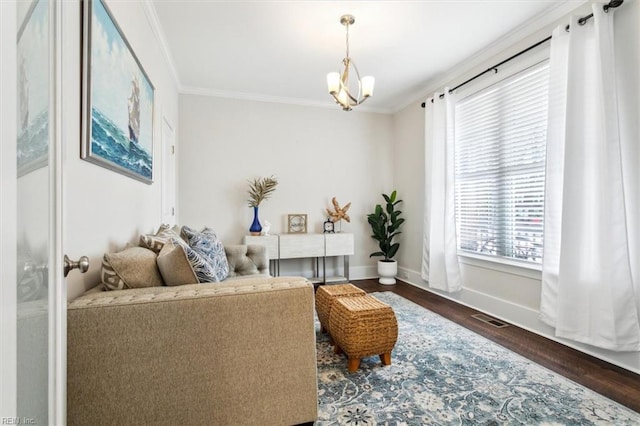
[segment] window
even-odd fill
[[[542,263],[545,166],[548,91],[548,62],[544,62],[512,76],[486,89],[464,98],[455,105],[455,178],[456,222],[459,251],[530,262]]]

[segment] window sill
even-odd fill
[[[460,262],[464,264],[482,268],[524,277],[537,280],[541,280],[541,275],[542,265],[522,262],[500,258],[497,258],[474,254],[462,251],[458,251],[458,255]]]

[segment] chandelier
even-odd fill
[[[346,55],[341,63],[340,72],[332,72],[327,75],[327,80],[328,90],[335,100],[337,104],[341,106],[344,111],[350,111],[353,107],[362,103],[369,97],[373,95],[373,90],[375,81],[373,76],[366,76],[361,78],[358,70],[355,64],[351,59],[349,53],[349,26],[354,24],[355,18],[351,15],[342,15],[339,22],[346,27]],[[350,87],[350,72],[356,76],[351,81]],[[357,92],[356,89],[355,81],[357,81]]]

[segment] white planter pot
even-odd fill
[[[397,283],[395,277],[397,274],[397,261],[394,260],[386,262],[379,259],[378,263],[378,267],[379,283],[385,285],[393,285]]]

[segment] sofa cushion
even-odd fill
[[[205,228],[199,232],[184,225],[181,232],[181,237],[188,243],[188,248],[185,247],[185,251],[193,269],[195,272],[200,282],[218,282],[224,280],[229,274],[229,267],[224,248],[222,242],[218,240],[216,234],[209,228]]]
[[[157,258],[157,265],[164,281],[167,286],[174,286],[198,283],[199,281],[193,269],[183,246],[172,241],[168,241],[162,248]]]
[[[163,286],[163,281],[156,263],[157,254],[147,248],[131,246],[117,253],[105,253],[103,257],[101,273],[101,279],[106,290],[115,290],[148,287]]]
[[[180,227],[176,225],[173,227],[167,224],[161,224],[158,230],[155,234],[150,234],[140,235],[139,242],[139,246],[144,247],[153,251],[158,254],[167,242],[168,241],[174,239],[179,244],[184,242],[180,236]]]

